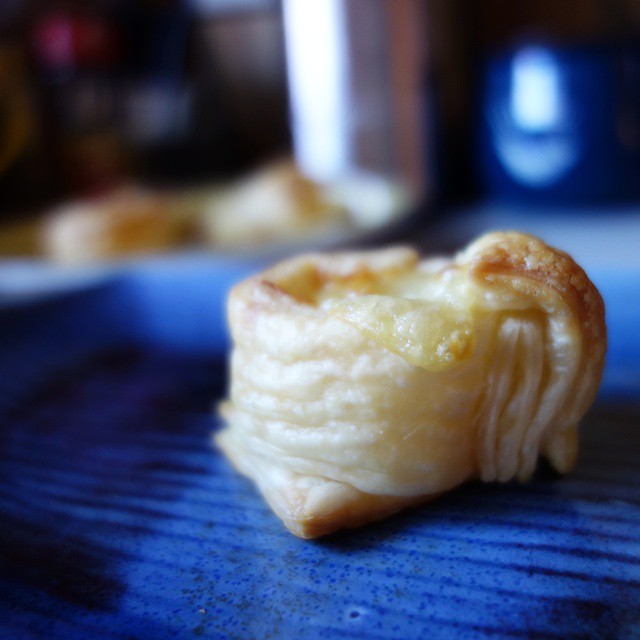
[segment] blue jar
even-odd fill
[[[630,45],[612,45],[568,46],[533,43],[519,46],[490,60],[483,72],[479,132],[479,175],[489,197],[531,204],[573,204],[604,203],[640,198],[640,48]]]

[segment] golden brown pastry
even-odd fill
[[[330,199],[324,187],[305,177],[291,161],[281,161],[262,169],[247,177],[216,198],[211,200],[200,219],[201,232],[210,245],[222,249],[238,248],[268,243],[289,241],[308,237],[318,233],[326,233],[346,228],[348,222],[347,213],[344,207]]]
[[[528,480],[541,453],[561,473],[569,471],[577,458],[577,424],[590,405],[600,382],[606,345],[603,301],[585,273],[568,255],[531,236],[515,233],[492,233],[482,237],[452,259],[420,260],[412,249],[399,248],[369,252],[303,256],[285,262],[236,286],[230,295],[228,312],[233,341],[230,399],[221,406],[227,425],[215,440],[237,468],[256,482],[268,503],[294,534],[309,538],[365,523],[430,499],[470,479],[487,481]]]
[[[0,226],[0,258],[6,258],[39,257],[42,253],[42,249],[40,240],[41,222],[39,219],[27,219],[23,221],[13,222]]]
[[[179,245],[186,239],[188,222],[183,216],[177,215],[171,210],[169,197],[128,186],[96,199],[68,203],[50,212],[43,222],[41,233],[44,256],[58,262],[71,264],[85,263],[147,253],[159,252]]]

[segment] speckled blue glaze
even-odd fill
[[[211,445],[212,405],[225,391],[222,339],[201,339],[198,349],[188,327],[214,321],[213,315],[189,301],[203,298],[206,281],[190,288],[120,280],[86,293],[0,313],[0,638],[380,638],[639,638],[640,626],[640,403],[615,403],[604,393],[584,424],[582,455],[574,474],[560,479],[544,466],[530,485],[468,485],[423,507],[358,530],[342,532],[318,541],[301,541],[287,532],[246,479],[238,476]]]

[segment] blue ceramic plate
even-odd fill
[[[226,387],[220,340],[199,341],[198,332],[213,316],[208,308],[195,306],[179,280],[114,282],[83,294],[0,313],[0,636],[4,638],[374,638],[623,638],[640,638],[640,403],[604,393],[584,423],[582,454],[574,473],[561,479],[543,466],[530,485],[468,485],[428,505],[368,527],[309,542],[294,538],[270,512],[249,482],[235,474],[211,444],[211,433],[218,426],[211,409]]]

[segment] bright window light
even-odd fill
[[[284,0],[283,5],[290,99],[291,103],[295,157],[302,171],[312,178],[321,181],[330,180],[345,170],[349,164],[349,156],[347,56],[343,0]]]
[[[538,47],[522,49],[514,58],[511,72],[512,80],[511,103],[511,113],[517,125],[525,131],[535,133],[548,131],[555,128],[562,122],[562,99],[558,67],[552,54],[546,50]]]

